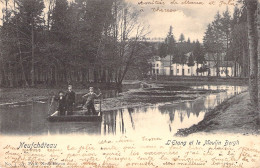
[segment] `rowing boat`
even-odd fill
[[[83,115],[87,112],[84,110],[80,110],[78,111],[74,111],[72,115],[68,115],[60,116],[57,111],[52,114],[51,115],[47,117],[47,120],[51,122],[101,122],[102,120],[102,113],[99,112],[98,115]]]

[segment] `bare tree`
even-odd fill
[[[134,58],[134,57],[138,56],[142,52],[140,47],[138,47],[139,44],[141,39],[148,33],[147,28],[140,21],[140,13],[132,6],[128,3],[126,3],[122,1],[115,1],[114,5],[115,24],[113,32],[114,32],[114,41],[117,46],[115,52],[114,52],[117,56],[117,67],[115,70],[115,77],[116,83],[121,86],[123,79],[124,79],[126,74],[133,62]]]

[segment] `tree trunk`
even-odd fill
[[[247,77],[247,74],[246,73],[248,69],[246,65],[246,54],[245,47],[243,44],[243,51],[242,55],[243,53],[242,60],[243,60],[242,65],[242,72],[241,73],[243,77]]]
[[[21,49],[20,45],[21,47],[20,41],[18,36],[17,39],[18,37],[18,41],[19,55],[19,63],[21,67],[22,78],[25,83],[25,86],[28,87],[29,86],[27,81],[24,68],[23,63]]]
[[[248,0],[247,3],[247,19],[248,37],[249,48],[250,66],[249,87],[250,98],[251,102],[254,107],[257,107],[258,99],[258,95],[257,76],[257,70],[258,72],[257,65],[257,46],[255,37],[256,37],[255,21],[256,3],[257,3],[256,0]]]
[[[260,35],[260,3],[258,0],[257,2],[257,25],[258,41],[257,51],[258,59],[257,57],[258,61],[258,82],[257,80],[258,84],[258,111],[260,111],[260,84],[259,86],[260,82],[260,39],[259,41]],[[259,112],[258,119],[260,118],[260,114]]]
[[[4,63],[2,53],[0,53],[1,55],[1,81],[0,86],[5,86],[6,84],[6,80],[7,82],[6,77],[5,62]]]
[[[31,32],[32,34],[32,60],[31,65],[32,63],[31,68],[31,86],[34,86],[35,85],[34,76],[34,25],[32,20]]]
[[[8,74],[9,81],[9,86],[12,87],[13,87],[13,76],[12,71],[11,64],[9,61],[8,66],[9,70],[8,68],[9,73],[8,71],[9,75]]]
[[[237,63],[238,62],[234,61],[234,77],[238,76],[237,75]],[[227,74],[228,74],[228,73],[227,72]]]
[[[226,46],[227,44],[226,57],[226,77],[228,77],[228,57],[227,59],[228,55],[229,45],[228,46],[229,42],[228,44],[229,40],[229,37],[227,32],[226,36],[227,38],[227,42]],[[235,71],[236,73],[236,69],[235,67]]]
[[[217,53],[217,60],[216,69],[217,71],[216,74],[218,78],[220,75],[219,62],[220,64],[219,53]]]

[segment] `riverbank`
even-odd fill
[[[247,82],[243,81],[216,81],[204,80],[206,81],[200,80],[185,80],[178,79],[174,80],[146,80],[147,83],[162,84],[175,84],[190,85],[191,83],[196,86],[197,85],[230,85],[243,86],[247,86],[248,84]]]
[[[152,104],[168,102],[179,102],[193,100],[204,95],[212,93],[217,93],[222,90],[214,90],[198,88],[193,88],[189,86],[173,85],[164,85],[148,84],[144,83],[127,81],[124,85],[123,91],[120,93],[115,90],[103,90],[102,103],[102,112],[107,111],[120,109],[125,108],[131,108],[136,107],[147,106]],[[46,102],[54,95],[58,93],[59,89],[33,88],[26,88],[24,89],[9,89],[1,90],[0,105],[10,105],[24,103],[34,101],[42,101]],[[76,93],[76,104],[80,106],[83,102],[82,95],[88,91],[85,89],[73,89]]]
[[[58,94],[59,91],[66,91],[67,87],[67,85],[63,85],[65,86],[55,87],[51,87],[41,86],[30,88],[0,88],[0,105],[8,104],[13,103],[13,104],[27,102],[43,100],[46,100],[53,96]],[[82,94],[88,92],[88,87],[91,86],[96,86],[94,87],[99,88],[102,90],[106,89],[107,90],[115,90],[113,87],[100,84],[99,85],[90,83],[89,85],[88,83],[86,87],[78,86],[73,86],[73,90],[78,94]],[[128,88],[135,88],[140,86],[140,82],[138,81],[126,81],[122,84],[124,85],[131,86]]]
[[[190,128],[185,129],[181,129],[175,134],[178,136],[187,136],[194,133],[199,133],[204,132],[209,133],[231,133],[252,134],[260,134],[259,125],[259,112],[253,110],[250,105],[250,100],[248,92],[244,92],[236,96],[234,96],[222,103],[206,114],[203,120],[196,125],[191,126]]]
[[[148,80],[145,81],[155,83],[160,83],[167,84],[165,83],[172,84],[179,84],[177,83],[185,84],[189,83],[198,84],[214,85],[218,84],[219,85],[223,84],[224,85],[228,84],[233,85],[248,85],[248,78],[232,77],[224,77],[206,76],[170,76],[158,75],[157,77],[155,76],[152,78]]]

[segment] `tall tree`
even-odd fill
[[[257,28],[258,38],[257,51],[258,59],[257,57],[258,62],[257,60],[258,64],[258,77],[257,75],[258,79],[257,81],[258,83],[258,111],[260,111],[260,39],[259,41],[260,33],[260,3],[258,0],[257,3]],[[258,114],[258,124],[260,119],[260,114]]]
[[[67,0],[56,0],[55,6],[53,10],[52,14],[51,35],[52,37],[57,38],[54,40],[60,43],[67,43],[69,42],[69,38],[68,29],[70,23],[68,21],[68,15],[67,17],[68,11],[68,4]]]
[[[173,35],[173,28],[174,27],[170,26],[168,34],[165,41],[167,45],[167,54],[170,55],[170,72],[171,76],[173,74],[172,72],[172,68],[171,64],[172,66],[172,61],[176,48],[176,42]]]
[[[179,42],[183,43],[185,40],[184,34],[182,32],[179,39]]]
[[[227,68],[228,66],[228,61],[231,60],[227,57],[229,57],[229,52],[230,40],[232,24],[231,16],[229,12],[228,7],[225,12],[224,11],[223,16],[220,21],[221,25],[221,28],[220,28],[223,33],[223,47],[225,50],[225,55],[226,67],[225,71],[227,77],[228,75]],[[236,62],[235,63],[236,65]]]
[[[214,30],[212,25],[210,24],[209,24],[205,33],[203,40],[205,50],[209,56],[213,58],[214,62],[216,62],[215,67],[216,65],[216,73],[218,77],[219,75],[219,61],[218,56],[220,55],[216,54],[219,52],[217,47],[218,45],[215,34],[214,35]]]
[[[195,48],[193,52],[194,57],[197,64],[197,68],[198,70],[198,64],[204,64],[205,62],[205,55],[202,47],[198,40],[197,39],[195,46]],[[198,71],[197,70],[197,75],[198,75]]]
[[[254,107],[257,107],[258,99],[258,95],[257,76],[258,72],[257,65],[257,39],[255,38],[257,34],[256,27],[256,18],[255,16],[257,8],[257,1],[255,0],[249,0],[247,1],[246,2],[247,14],[247,18],[248,38],[249,47],[250,67],[249,86],[249,90],[251,102]]]
[[[35,37],[38,36],[35,34],[37,29],[41,26],[43,22],[43,18],[42,13],[44,8],[44,4],[43,0],[18,0],[16,1],[18,8],[17,18],[18,16],[23,26],[23,30],[22,31],[23,33],[28,35],[31,36],[31,47],[30,45],[31,53],[31,85],[34,86],[35,84],[35,45],[36,41]]]
[[[190,38],[188,38],[187,43],[191,44],[189,43],[191,43]]]

